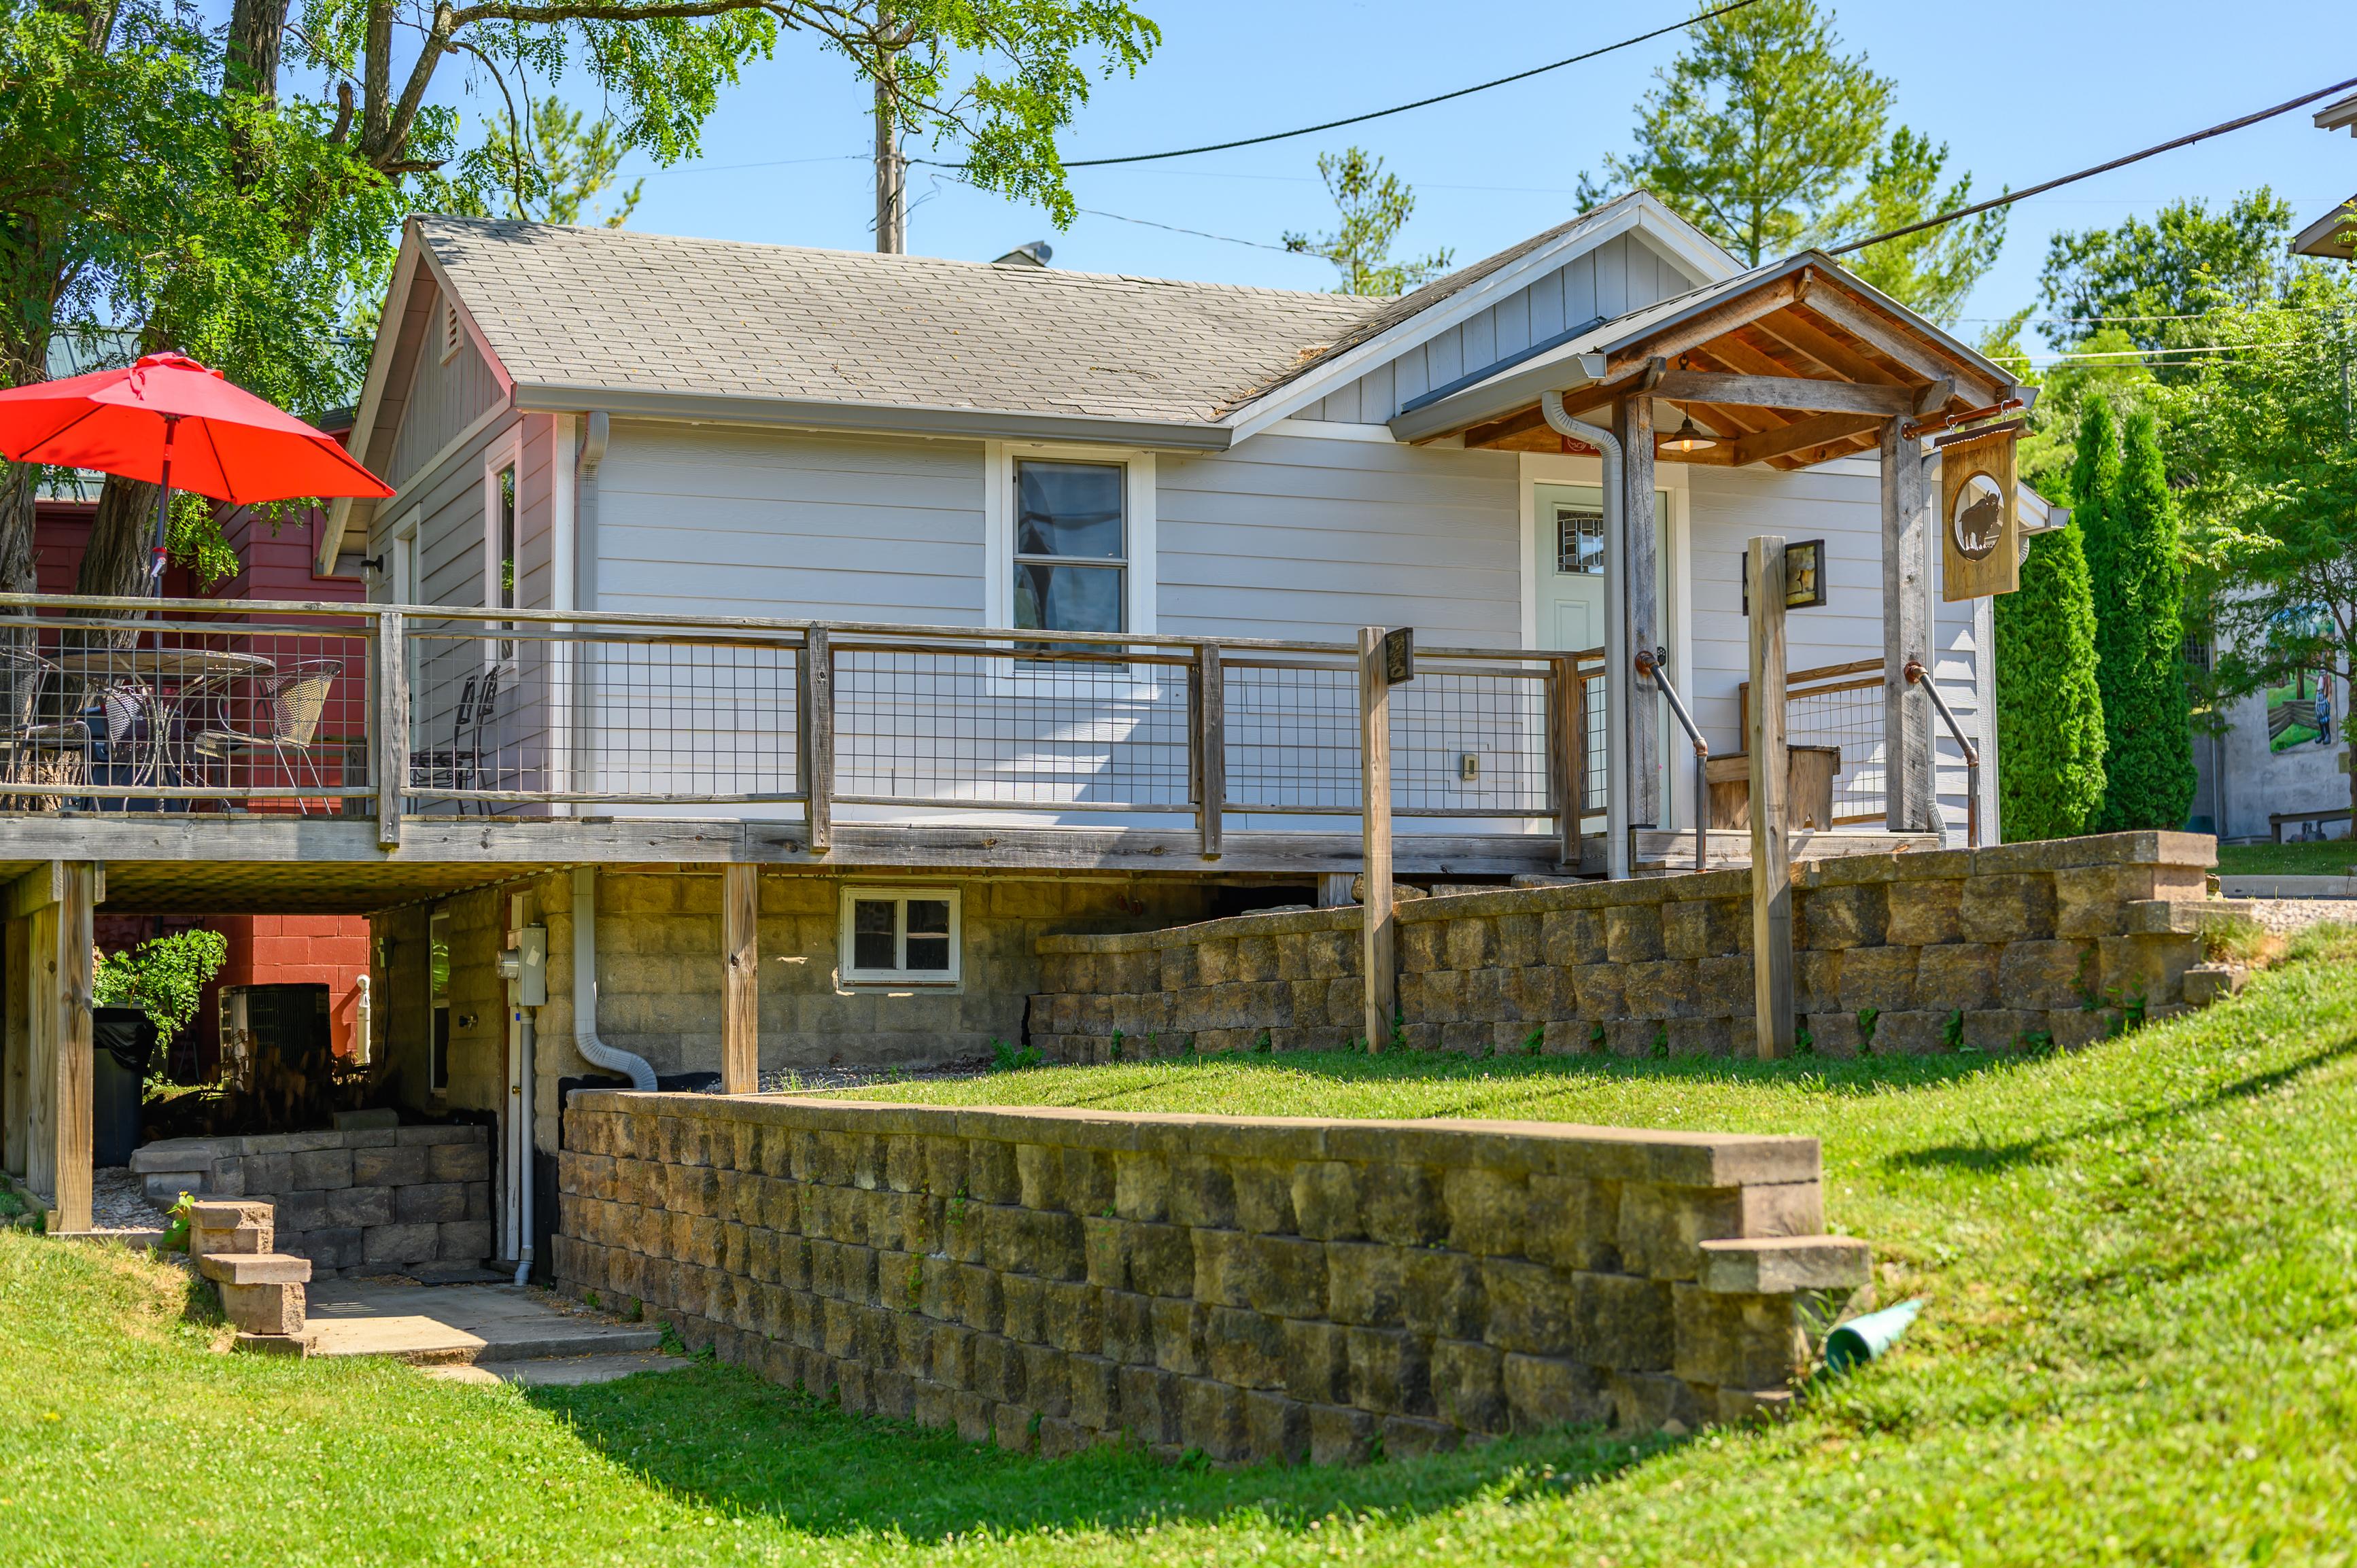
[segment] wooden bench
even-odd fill
[[[1788,747],[1787,807],[1791,822],[1797,827],[1820,831],[1833,825],[1834,782],[1840,768],[1840,749],[1834,746],[1795,746]],[[1742,830],[1749,827],[1749,760],[1746,753],[1710,757],[1706,763],[1706,781],[1709,795],[1709,826],[1716,830]]]
[[[2270,813],[2269,820],[2273,841],[2278,843],[2285,843],[2283,830],[2287,823],[2328,822],[2346,822],[2352,820],[2352,809],[2344,808],[2294,812]]]

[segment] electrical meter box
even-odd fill
[[[534,1007],[544,1005],[548,1002],[547,981],[547,932],[545,927],[537,925],[523,928],[517,932],[519,1000],[522,1005]]]

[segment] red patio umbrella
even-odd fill
[[[161,485],[150,583],[160,581],[170,491],[176,487],[238,506],[314,496],[386,498],[394,492],[328,435],[226,381],[221,373],[180,354],[142,357],[134,366],[0,391],[0,454],[10,460],[91,469]]]

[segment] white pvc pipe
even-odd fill
[[[651,1092],[658,1087],[652,1067],[641,1057],[607,1045],[597,1035],[596,934],[596,868],[577,866],[573,873],[574,981],[574,1020],[576,1048],[584,1059],[595,1067],[628,1075],[635,1090]]]
[[[1601,455],[1603,505],[1607,553],[1606,589],[1607,798],[1608,876],[1618,881],[1631,875],[1631,848],[1629,822],[1627,677],[1630,657],[1625,572],[1628,556],[1623,491],[1624,455],[1621,444],[1610,431],[1567,415],[1560,391],[1542,393],[1541,409],[1548,426],[1558,435],[1595,446]]]
[[[533,1159],[534,1154],[533,1098],[535,1029],[535,1010],[522,1007],[518,1056],[521,1074],[519,1120],[520,1123],[518,1264],[513,1283],[520,1287],[528,1283],[533,1262]]]

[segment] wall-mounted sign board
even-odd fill
[[[1827,604],[1825,540],[1792,541],[1783,546],[1786,609],[1824,607]],[[1751,609],[1748,572],[1743,575],[1743,614],[1749,618]]]
[[[2018,588],[2022,551],[2018,511],[2016,444],[2023,422],[2018,420],[1936,443],[1942,454],[1941,524],[1943,560],[1943,598],[1951,603],[2012,592]]]
[[[1394,685],[1412,681],[1415,675],[1415,652],[1414,631],[1412,627],[1390,629],[1383,639],[1381,650],[1385,684]]]

